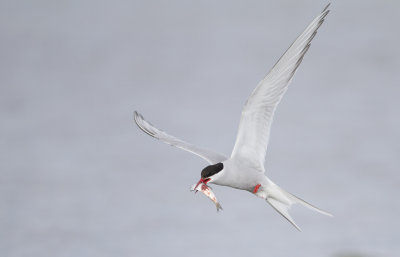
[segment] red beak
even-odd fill
[[[196,189],[199,185],[200,184],[202,183],[206,185],[211,179],[210,178],[206,178],[206,179],[201,178],[196,185],[195,188]],[[196,194],[197,192],[199,190],[196,190]]]

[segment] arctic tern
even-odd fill
[[[323,10],[296,39],[264,78],[257,86],[248,99],[243,108],[236,140],[232,153],[230,157],[201,148],[181,140],[158,129],[144,119],[142,115],[135,111],[134,119],[139,128],[149,135],[164,142],[199,156],[211,164],[202,170],[200,180],[192,189],[201,191],[214,201],[219,210],[220,206],[212,192],[205,184],[210,183],[248,191],[265,200],[295,227],[300,230],[289,213],[290,207],[294,204],[298,203],[320,213],[330,216],[332,215],[306,202],[281,188],[269,179],[265,174],[264,164],[271,126],[275,110],[286,90],[310,45],[312,40],[329,12],[329,3]]]

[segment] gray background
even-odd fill
[[[331,12],[315,39],[276,114],[266,165],[269,176],[285,189],[334,214],[334,218],[325,217],[301,207],[294,207],[292,215],[303,230],[300,234],[267,204],[246,192],[220,187],[213,187],[225,210],[217,214],[212,203],[202,195],[189,193],[189,186],[196,182],[205,163],[202,159],[156,141],[138,130],[132,121],[133,110],[138,110],[155,125],[190,142],[229,154],[235,139],[241,108],[251,91],[294,39],[323,8],[326,1],[210,1],[43,1],[0,1],[0,102],[1,111],[0,184],[0,256],[98,256],[328,256],[400,256],[399,215],[400,174],[399,70],[400,64],[399,1],[333,1]]]

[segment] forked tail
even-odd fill
[[[329,216],[333,216],[333,215],[318,208],[297,197],[274,184],[273,186],[269,188],[266,199],[268,203],[286,219],[297,229],[300,231],[302,230],[298,227],[289,213],[289,210],[292,205],[298,203],[322,214]]]

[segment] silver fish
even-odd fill
[[[204,194],[212,201],[213,201],[216,206],[218,212],[220,209],[223,210],[222,206],[220,204],[217,199],[215,195],[212,191],[210,187],[203,183],[199,183],[197,184],[192,186],[191,191],[195,191],[196,194],[198,190],[199,191],[200,191]]]

